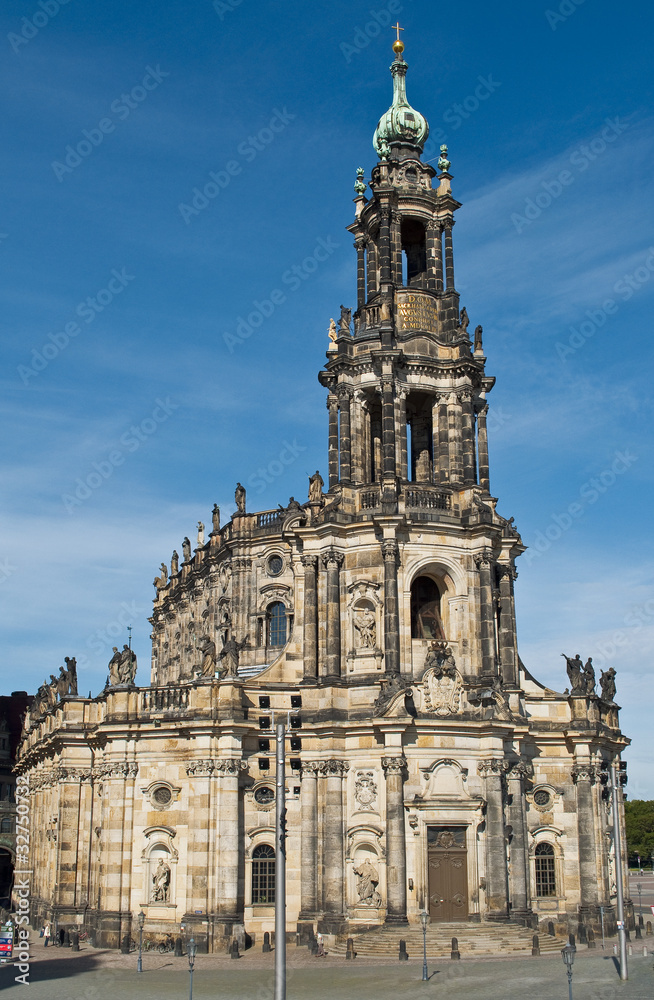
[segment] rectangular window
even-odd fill
[[[254,859],[252,865],[252,903],[262,905],[274,905],[275,901],[275,860]]]
[[[536,891],[536,897],[547,897],[556,896],[555,861],[554,857],[548,856],[535,856],[535,863]]]

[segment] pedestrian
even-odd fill
[[[318,947],[316,954],[317,957],[323,957],[327,954],[324,947],[324,938],[322,934],[318,933],[316,938]]]
[[[51,930],[50,923],[46,921],[43,931],[44,947],[47,947],[50,939],[51,934]]]

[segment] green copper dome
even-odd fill
[[[379,121],[373,137],[373,145],[381,160],[387,160],[391,145],[399,143],[414,145],[421,153],[429,133],[429,126],[424,116],[411,107],[406,98],[406,73],[409,65],[401,58],[401,51],[398,50],[396,58],[390,68],[393,78],[393,98],[392,105]]]

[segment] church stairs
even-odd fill
[[[512,954],[531,954],[534,931],[517,924],[497,924],[456,921],[430,924],[427,930],[427,956],[433,958],[450,958],[452,936],[456,937],[461,958],[468,958]],[[403,929],[384,927],[352,936],[354,940],[354,949],[359,956],[373,957],[378,956],[392,957],[398,954],[400,940],[404,940],[410,959],[420,958],[423,953],[423,933],[420,925],[410,925]],[[567,941],[539,932],[540,951],[544,954],[558,952]],[[328,949],[332,955],[346,955],[346,941],[340,941]]]

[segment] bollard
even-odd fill
[[[182,957],[184,954],[183,945],[183,941],[181,936],[177,936],[175,940],[175,948],[174,953],[175,957]]]
[[[643,928],[644,924],[644,919],[641,913],[638,918],[638,922],[640,927]]]
[[[349,937],[347,940],[346,960],[352,960],[356,958],[356,953],[354,949],[354,943],[353,938]]]
[[[647,952],[647,947],[643,947],[643,957],[647,957],[648,951]]]
[[[460,960],[460,953],[458,947],[458,941],[456,937],[452,937],[451,944],[451,960]]]
[[[637,940],[641,940],[642,938],[642,932],[640,924],[637,924],[635,930],[635,939]]]
[[[633,955],[633,947],[630,943],[628,946],[628,955],[631,956]]]
[[[235,937],[232,941],[230,948],[230,959],[238,959],[240,958],[238,941]]]
[[[651,936],[652,934],[652,923],[653,922],[649,921],[646,924],[646,932],[647,936]]]
[[[271,951],[270,938],[270,933],[266,931],[263,936],[263,940],[262,951],[264,953],[268,953]],[[311,947],[311,944],[308,945]]]
[[[617,945],[614,944],[613,947],[613,954],[616,955],[617,955]]]
[[[573,933],[569,934],[569,943],[572,947],[576,947],[576,943],[575,936]]]
[[[596,948],[596,944],[595,939],[594,932],[591,928],[587,928],[587,945],[590,950]]]
[[[399,943],[399,950],[398,961],[408,961],[409,956],[406,950],[406,940],[401,939]]]
[[[536,933],[532,940],[532,956],[537,957],[535,956],[540,956],[539,937]]]
[[[130,937],[127,933],[122,939],[120,949],[122,954],[130,954]]]
[[[550,936],[555,937],[555,927],[553,922],[549,920],[547,927],[547,931]]]
[[[585,924],[581,923],[578,928],[579,938],[580,944],[587,944],[587,930]]]
[[[79,933],[77,929],[73,929],[70,933],[71,950],[77,952],[79,951]]]

